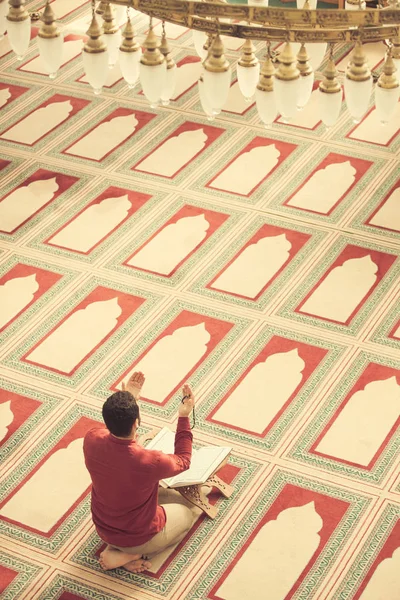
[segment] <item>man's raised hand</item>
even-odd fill
[[[122,381],[122,390],[130,392],[134,397],[137,401],[140,397],[140,393],[142,388],[145,381],[145,375],[141,372],[134,372],[128,380],[126,384]]]
[[[193,393],[189,385],[185,384],[182,389],[183,399],[179,407],[179,417],[188,417],[191,413],[193,409],[194,405],[194,398]]]

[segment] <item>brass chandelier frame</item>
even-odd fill
[[[317,9],[317,10],[253,6],[227,3],[223,0],[205,0],[201,1],[183,0],[109,0],[111,4],[129,7],[155,18],[188,28],[208,33],[255,40],[263,40],[267,42],[283,41],[304,43],[321,42],[335,43],[340,42],[375,42],[389,39],[400,44],[400,9],[390,7],[379,9],[354,10],[336,9]]]

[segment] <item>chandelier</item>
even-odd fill
[[[377,117],[384,125],[393,117],[398,106],[400,89],[396,74],[400,72],[400,0],[377,0],[384,3],[373,9],[367,9],[365,0],[346,0],[344,9],[321,10],[316,8],[317,0],[297,0],[297,8],[268,7],[268,0],[250,0],[245,4],[230,4],[223,0],[111,0],[97,3],[91,0],[92,18],[82,52],[83,64],[87,79],[96,94],[100,94],[109,70],[119,61],[122,75],[131,89],[139,80],[144,94],[151,106],[168,105],[174,93],[177,71],[165,33],[165,21],[192,29],[195,48],[201,59],[203,68],[198,84],[200,101],[207,118],[212,120],[220,113],[227,101],[231,82],[232,66],[225,55],[222,36],[242,38],[244,42],[236,67],[238,85],[247,102],[255,101],[259,117],[267,128],[279,115],[287,122],[306,106],[314,88],[315,72],[319,79],[318,108],[322,122],[329,127],[336,122],[342,106],[343,90],[347,109],[355,122],[359,122],[367,112],[373,92]],[[21,61],[29,46],[31,17],[23,0],[0,0],[0,37],[7,31],[11,47]],[[63,37],[49,0],[40,17],[42,22],[37,37],[39,51],[49,76],[54,78],[62,63]],[[374,86],[374,78],[368,65],[363,43],[384,41],[387,49],[382,71]],[[334,60],[334,46],[339,43],[352,43],[354,47],[344,76],[343,89]],[[151,23],[142,48],[136,40],[132,20],[135,10],[148,15]],[[265,41],[266,53],[261,65],[256,56],[253,41]],[[153,18],[163,21],[162,36],[159,41],[153,30]],[[283,49],[278,53],[272,51],[272,44],[281,43]],[[324,61],[325,67],[321,74],[318,70]]]

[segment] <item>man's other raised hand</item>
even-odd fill
[[[180,404],[179,409],[179,417],[188,417],[191,413],[193,409],[195,401],[193,393],[189,385],[185,384],[182,389],[183,398],[184,398]]]

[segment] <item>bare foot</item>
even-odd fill
[[[133,555],[120,551],[109,546],[100,554],[99,560],[101,567],[105,570],[109,570],[124,566],[125,565],[137,560],[141,558],[140,554]]]
[[[129,563],[124,565],[124,568],[130,572],[135,573],[139,573],[151,568],[151,562],[148,561],[143,559],[138,559],[140,560],[134,560]]]

